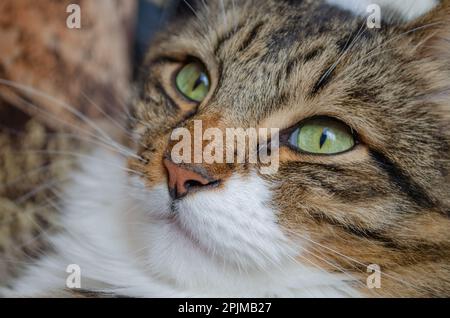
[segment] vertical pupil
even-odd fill
[[[328,128],[324,128],[321,135],[320,140],[320,149],[321,149],[327,140],[328,136],[330,132]]]
[[[201,73],[200,74],[195,82],[193,86],[193,90],[195,90],[201,85],[205,83],[205,75]]]

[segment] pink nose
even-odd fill
[[[173,199],[178,199],[186,195],[190,192],[217,182],[215,181],[211,181],[206,178],[200,174],[183,166],[175,164],[170,160],[164,158],[163,162],[166,169],[168,173],[169,179],[168,183],[170,194]]]

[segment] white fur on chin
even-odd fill
[[[267,205],[271,197],[270,187],[255,174],[245,177],[234,176],[223,188],[195,194],[176,204],[175,213],[170,208],[168,191],[164,184],[149,191],[137,177],[130,178],[124,170],[125,160],[109,152],[99,151],[93,154],[93,159],[84,160],[81,171],[74,175],[74,180],[65,192],[63,219],[64,232],[49,238],[55,251],[28,268],[25,275],[14,283],[12,290],[2,291],[7,296],[63,295],[68,274],[64,271],[69,264],[78,264],[81,269],[81,285],[83,289],[116,293],[123,296],[142,297],[337,297],[360,296],[350,286],[351,279],[347,276],[332,274],[294,261],[304,247],[304,243],[288,241],[276,223],[276,212]]]

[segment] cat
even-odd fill
[[[450,1],[422,1],[429,5],[408,7],[408,14],[402,14],[402,1],[390,1],[390,7],[381,6],[381,28],[367,28],[367,15],[354,1],[292,0],[184,1],[170,23],[153,41],[142,68],[141,81],[129,124],[135,144],[93,148],[73,171],[71,180],[61,191],[59,205],[62,230],[47,237],[51,249],[15,280],[0,290],[2,296],[84,296],[179,297],[448,297],[450,293],[449,144],[450,68],[449,39]],[[171,140],[172,130],[182,127],[193,133],[195,121],[202,121],[204,128],[279,128],[279,147],[270,151],[278,150],[279,168],[276,173],[262,175],[259,163],[176,163],[170,153],[177,140]],[[69,288],[66,281],[72,274],[70,264],[79,270],[81,281],[77,288]]]

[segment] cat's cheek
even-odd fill
[[[160,220],[160,219],[165,220],[171,217],[172,213],[171,206],[171,200],[167,185],[166,183],[161,183],[149,188],[142,179],[136,176],[130,178],[129,182],[133,190],[129,192],[130,198],[133,202],[135,204],[139,206],[139,210],[144,212],[149,219]]]

